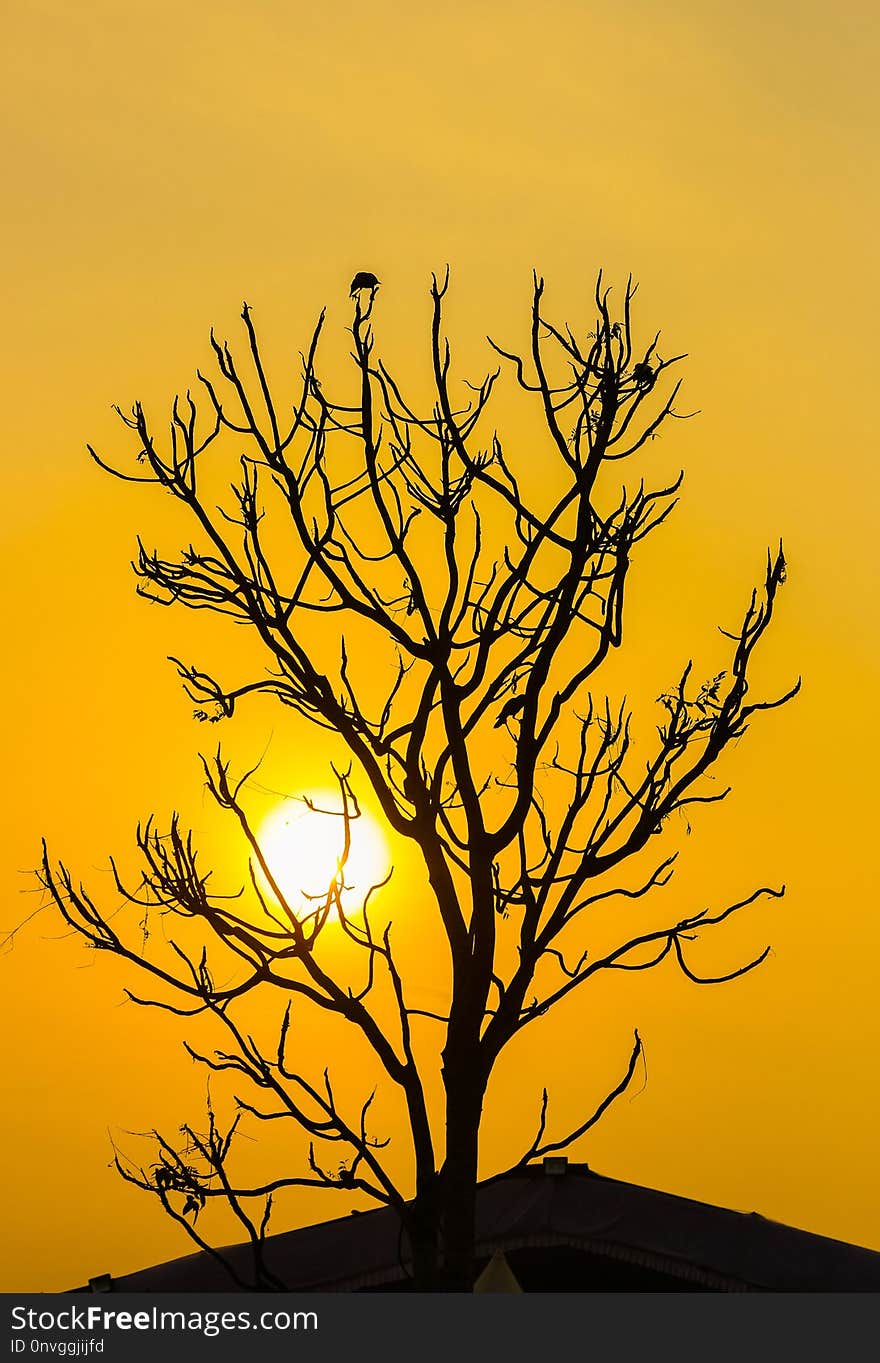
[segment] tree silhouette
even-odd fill
[[[213,611],[250,626],[266,652],[267,671],[229,685],[185,661],[174,660],[200,720],[228,719],[245,697],[263,692],[343,741],[352,767],[336,768],[342,853],[334,881],[302,911],[273,876],[223,754],[203,760],[210,795],[236,820],[250,848],[251,872],[245,899],[215,894],[177,815],[163,834],[151,820],[137,830],[143,879],[132,889],[113,866],[117,887],[138,911],[163,913],[171,963],[105,911],[44,847],[40,878],[69,926],[94,947],[130,961],[160,986],[158,998],[129,997],[185,1017],[209,1013],[226,1037],[223,1049],[191,1055],[210,1071],[231,1071],[241,1088],[232,1125],[222,1126],[209,1099],[207,1125],[188,1125],[174,1142],[157,1133],[153,1164],[141,1168],[117,1155],[121,1176],[152,1194],[198,1245],[214,1253],[199,1229],[198,1213],[212,1198],[226,1201],[253,1245],[253,1287],[282,1287],[265,1262],[266,1232],[276,1191],[301,1185],[362,1192],[399,1212],[405,1261],[422,1289],[471,1288],[478,1150],[484,1094],[498,1056],[522,1031],[601,972],[651,970],[669,957],[690,981],[719,984],[756,968],[768,951],[715,979],[694,965],[694,939],[760,898],[784,893],[768,886],[722,909],[693,911],[596,955],[585,943],[585,912],[602,901],[643,898],[669,881],[676,852],[661,857],[629,885],[614,874],[650,846],[674,812],[724,799],[701,781],[756,714],[790,699],[750,700],[748,674],[753,652],[771,622],[785,567],[781,545],[732,633],[729,668],[701,684],[689,664],[664,696],[650,750],[636,751],[628,711],[593,692],[595,674],[622,640],[624,599],[634,548],[668,518],[680,485],[622,488],[613,475],[674,417],[680,383],[663,383],[678,361],[635,346],[630,280],[617,316],[599,275],[594,329],[586,335],[551,323],[543,311],[544,280],[534,280],[528,357],[493,346],[503,365],[455,397],[442,315],[449,274],[430,289],[432,398],[421,411],[373,348],[374,290],[355,293],[352,335],[357,397],[332,401],[315,371],[324,313],[314,331],[293,403],[273,395],[249,308],[241,312],[249,351],[246,367],[211,333],[217,375],[198,374],[205,401],[174,399],[168,440],[162,447],[140,403],[120,416],[133,435],[137,463],[118,470],[89,448],[98,465],[126,481],[160,485],[190,516],[196,541],[170,559],[138,542],[137,591],[151,601]],[[434,1014],[414,1007],[373,892],[353,908],[344,883],[359,781],[371,790],[393,835],[414,845],[425,871],[411,912],[439,915],[452,980],[447,1006]],[[292,1004],[323,1010],[353,1024],[405,1106],[411,1178],[391,1177],[383,1138],[371,1128],[371,1096],[346,1115],[330,1083],[291,1061]],[[240,1118],[294,1122],[309,1136],[307,1166],[259,1186],[236,1179],[231,1151]],[[508,455],[485,415],[505,364],[536,409],[548,446],[539,459]],[[515,1169],[567,1148],[595,1124],[637,1073],[643,1045],[637,1031],[619,1082],[573,1129],[550,1138],[545,1089],[536,1134]],[[287,1002],[271,1049],[259,1044],[238,1011],[258,989]],[[230,509],[215,509],[205,457],[219,458],[228,436],[243,446]],[[414,1028],[438,1028],[444,1112],[432,1111]],[[327,961],[325,928],[338,922],[364,968],[356,983]],[[369,642],[369,678],[351,653],[351,634]],[[193,950],[182,919],[201,929],[202,946]],[[551,811],[542,791],[566,789]]]

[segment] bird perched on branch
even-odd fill
[[[525,704],[526,698],[523,694],[523,696],[513,696],[503,706],[496,719],[493,727],[498,728],[502,727],[512,718],[518,714]]]
[[[359,271],[354,277],[351,284],[350,296],[353,297],[362,289],[368,289],[372,292],[378,288],[380,282],[377,277],[373,273],[366,271]]]

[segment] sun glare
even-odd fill
[[[315,906],[315,897],[324,896],[337,874],[344,847],[344,822],[340,816],[317,811],[338,809],[338,796],[320,793],[309,797],[317,809],[312,811],[300,801],[289,800],[270,814],[259,829],[258,840],[269,869],[292,908],[296,910]],[[350,822],[351,846],[344,870],[344,907],[352,911],[360,907],[369,889],[386,878],[390,869],[390,857],[380,828],[366,813]]]

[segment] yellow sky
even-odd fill
[[[671,430],[651,456],[658,469],[687,472],[683,507],[635,569],[630,654],[653,684],[691,654],[716,660],[715,625],[736,618],[769,544],[784,533],[791,574],[760,670],[772,690],[804,674],[803,696],[755,728],[727,764],[735,796],[697,821],[672,904],[720,906],[759,884],[786,880],[790,894],[706,949],[720,964],[771,939],[775,951],[763,969],[726,988],[699,990],[661,972],[599,986],[500,1068],[486,1130],[486,1154],[508,1162],[531,1132],[543,1081],[550,1080],[560,1130],[595,1084],[616,1082],[636,1024],[649,1054],[649,1086],[613,1112],[582,1151],[600,1172],[749,1210],[880,1248],[880,1193],[876,1178],[877,927],[875,856],[876,533],[877,61],[876,6],[860,3],[592,3],[309,6],[235,0],[69,5],[27,0],[5,16],[6,72],[0,84],[4,146],[3,510],[4,928],[37,903],[23,893],[42,833],[98,889],[110,850],[126,852],[138,817],[180,805],[228,865],[231,856],[201,794],[196,754],[205,743],[164,655],[229,658],[229,629],[137,603],[127,568],[137,528],[151,541],[168,524],[162,503],[107,480],[86,459],[84,441],[121,448],[110,403],[163,403],[209,359],[208,326],[233,336],[246,297],[280,374],[306,342],[319,307],[328,304],[328,356],[343,354],[351,272],[373,268],[383,281],[375,318],[381,349],[417,380],[424,372],[429,271],[452,264],[449,330],[469,377],[490,363],[484,333],[515,344],[526,335],[531,267],[545,273],[550,313],[586,324],[595,269],[640,279],[639,322],[688,352],[686,393],[701,417]],[[173,1127],[198,1112],[203,1090],[168,1018],[119,1005],[125,972],[62,941],[46,917],[0,962],[6,1110],[1,1133],[6,1225],[0,1283],[6,1290],[61,1287],[187,1251],[177,1232],[108,1171],[107,1128]],[[326,789],[328,749],[269,706],[256,707],[222,734],[234,763],[249,763],[269,744],[263,778],[276,789]],[[298,1202],[287,1224],[339,1211],[318,1198]]]

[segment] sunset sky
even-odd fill
[[[701,414],[668,430],[649,456],[658,476],[686,472],[682,506],[634,564],[625,656],[608,685],[650,702],[693,656],[702,677],[725,664],[716,626],[735,623],[781,534],[791,572],[759,662],[757,684],[774,695],[802,674],[804,691],[786,710],[759,718],[719,774],[735,788],[726,804],[699,812],[659,917],[735,901],[759,885],[787,884],[786,899],[755,908],[702,949],[710,974],[773,945],[763,968],[719,989],[697,989],[668,968],[604,982],[528,1033],[491,1088],[483,1139],[485,1173],[510,1162],[532,1137],[544,1082],[560,1132],[620,1078],[637,1025],[647,1048],[648,1085],[619,1104],[575,1152],[600,1173],[766,1216],[880,1250],[876,1069],[880,943],[876,888],[877,500],[877,16],[869,0],[593,3],[293,4],[275,0],[67,5],[25,0],[6,14],[3,110],[5,179],[2,458],[5,782],[1,929],[11,929],[40,905],[32,876],[42,835],[111,910],[110,852],[129,867],[137,819],[179,808],[229,884],[244,864],[205,797],[198,755],[221,739],[235,768],[265,757],[252,798],[257,817],[272,817],[282,793],[326,791],[338,747],[270,703],[244,708],[219,733],[196,725],[167,654],[226,665],[241,640],[230,623],[139,602],[129,566],[137,536],[170,551],[186,538],[159,495],[112,481],[88,460],[86,440],[111,457],[130,448],[110,406],[140,399],[158,416],[210,361],[209,328],[241,345],[239,313],[246,298],[280,381],[296,373],[320,308],[328,307],[326,370],[343,375],[353,271],[377,272],[376,347],[417,384],[426,373],[431,271],[452,267],[447,328],[466,378],[494,366],[485,333],[514,348],[527,344],[532,268],[545,275],[548,313],[586,329],[597,269],[619,290],[633,272],[640,334],[685,352],[685,405]],[[181,1233],[109,1169],[110,1138],[135,1149],[134,1133],[199,1117],[205,1083],[181,1049],[179,1022],[120,1001],[133,973],[67,939],[47,910],[0,957],[5,1116],[0,1130],[6,1223],[0,1277],[3,1290],[61,1289],[189,1252]],[[412,907],[412,854],[390,845],[394,919],[404,937]],[[277,1229],[340,1214],[345,1208],[316,1193],[280,1210]],[[346,1078],[345,1039],[304,1022],[317,1075],[329,1058]],[[414,989],[436,1006],[438,984],[409,921]],[[504,408],[517,405],[508,374],[493,419],[516,445]]]

